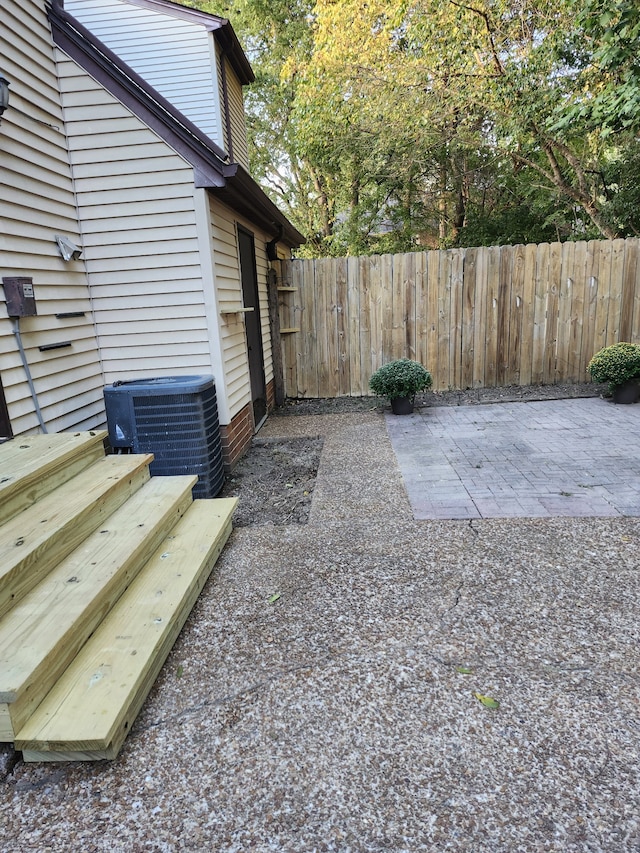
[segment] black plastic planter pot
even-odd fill
[[[619,404],[630,404],[638,402],[640,398],[640,385],[637,380],[630,380],[620,385],[615,387],[612,391],[613,402]]]
[[[395,415],[407,415],[413,413],[414,407],[414,397],[397,397],[391,399],[391,406],[392,410]]]

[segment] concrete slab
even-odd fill
[[[619,406],[600,398],[490,404],[480,407],[439,407],[418,409],[412,416],[386,415],[386,427],[395,453],[415,520],[476,518],[640,516],[640,406]]]
[[[414,521],[381,414],[271,417],[262,434],[274,437],[323,436],[325,440],[309,525],[258,524],[235,530],[116,761],[51,765],[24,764],[18,757],[0,765],[2,853],[210,853],[629,853],[640,850],[638,599],[640,522],[637,518],[527,518]],[[486,707],[478,697],[494,698],[500,707]]]

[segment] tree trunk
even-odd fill
[[[440,165],[439,185],[438,208],[438,232],[439,242],[442,247],[445,244],[447,236],[447,206],[446,201],[447,179],[447,170],[446,163],[444,162]]]

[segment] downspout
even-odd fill
[[[21,337],[19,325],[19,317],[11,317],[13,330],[17,343],[23,365],[38,421],[43,433],[46,434],[48,433],[39,405],[35,388],[30,371],[25,351]]]
[[[267,256],[269,261],[274,261],[278,260],[277,247],[278,242],[281,241],[284,233],[284,228],[282,224],[278,224],[278,232],[276,236],[266,244]]]

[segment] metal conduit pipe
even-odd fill
[[[43,419],[29,367],[20,332],[19,323],[19,317],[12,317],[13,330],[15,335],[19,351],[34,405],[35,410],[41,430],[45,434],[49,433]]]

